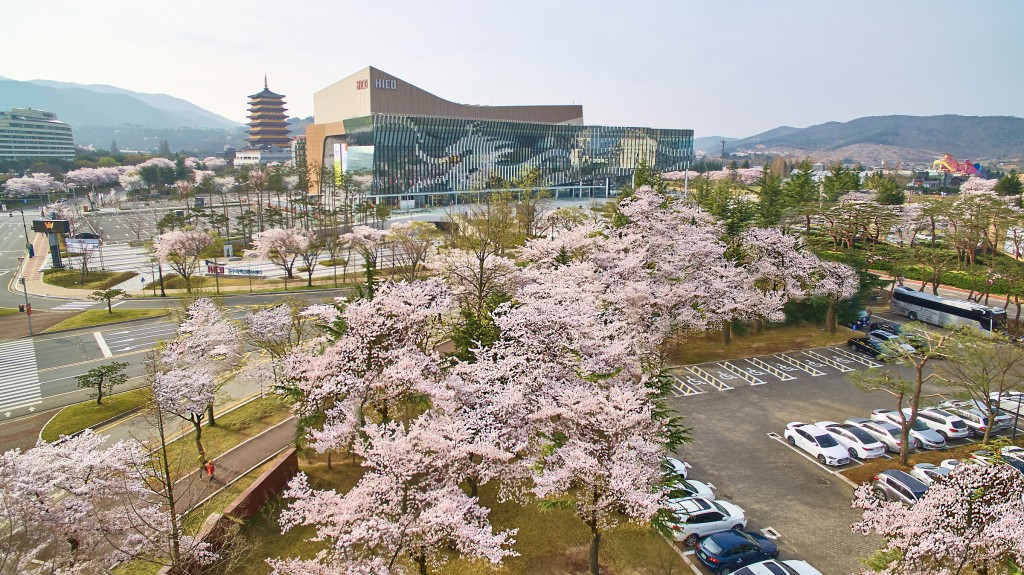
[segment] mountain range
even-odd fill
[[[1024,159],[1024,119],[1010,116],[964,116],[956,115],[922,116],[891,115],[860,118],[846,122],[829,122],[804,128],[783,126],[745,138],[707,136],[695,138],[695,149],[710,158],[720,157],[723,138],[726,153],[761,153],[813,158],[817,161],[848,161],[880,166],[883,162],[930,163],[944,153],[977,161],[1009,161],[1012,165]],[[101,84],[80,84],[47,80],[18,81],[0,77],[0,111],[18,107],[28,107],[55,112],[59,118],[73,126],[76,144],[105,148],[115,139],[120,149],[153,150],[165,139],[173,150],[216,153],[228,146],[239,148],[245,145],[246,127],[185,100],[164,94],[141,93]],[[312,119],[289,118],[291,134],[301,134]]]

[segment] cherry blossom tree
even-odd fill
[[[438,234],[437,228],[428,222],[411,221],[392,225],[387,231],[387,236],[397,263],[401,266],[400,277],[410,281],[416,280],[423,269],[433,246],[433,240]]]
[[[194,439],[199,456],[200,465],[207,460],[205,449],[202,442],[202,427],[204,415],[215,399],[216,385],[213,375],[202,366],[176,368],[157,375],[152,386],[155,400],[159,408],[164,412],[172,414],[191,423],[194,430]]]
[[[321,452],[349,447],[367,419],[383,422],[409,421],[415,411],[408,401],[412,396],[429,396],[440,376],[431,328],[451,306],[451,294],[442,282],[435,278],[411,283],[404,282],[383,284],[374,300],[356,300],[345,307],[338,322],[341,326],[338,337],[320,352],[298,349],[284,360],[285,385],[298,400],[296,411],[304,418],[314,415],[324,418],[322,427],[307,431],[312,446]]]
[[[89,431],[52,443],[39,442],[35,448],[22,452],[15,450],[0,455],[0,520],[4,526],[0,533],[0,574],[45,573],[73,573],[77,574],[106,573],[118,562],[145,554],[152,556],[165,528],[162,511],[152,500],[144,479],[134,464],[146,458],[144,447],[137,442],[119,442],[110,446],[103,446],[108,438]]]
[[[852,525],[853,531],[865,534],[876,533],[887,541],[882,554],[892,560],[886,567],[869,572],[881,575],[953,575],[967,573],[991,575],[1019,573],[1019,568],[1011,569],[1009,564],[1024,565],[1024,476],[1009,465],[962,464],[956,467],[944,480],[933,483],[923,497],[915,505],[908,507],[898,502],[886,501],[865,484],[856,490],[852,507],[864,510],[862,520]]]
[[[153,244],[153,250],[161,262],[169,264],[185,282],[187,292],[191,294],[192,288],[191,278],[198,269],[203,256],[204,251],[214,244],[214,238],[207,232],[195,230],[188,230],[184,231],[173,231],[162,234],[155,238]]]
[[[16,197],[20,197],[32,195],[41,195],[61,190],[63,189],[63,184],[55,179],[50,175],[46,173],[32,173],[31,175],[7,180],[4,187],[7,194]]]
[[[363,261],[366,285],[365,293],[361,294],[369,299],[373,299],[375,294],[375,282],[374,275],[378,267],[378,262],[382,249],[387,237],[386,231],[360,225],[353,227],[351,232],[343,235],[341,241],[348,245],[359,254]]]
[[[838,302],[851,297],[856,294],[860,287],[859,277],[855,271],[847,265],[838,262],[826,261],[821,261],[814,275],[815,282],[812,291],[812,295],[824,299],[827,303],[826,319],[825,323],[827,332],[834,335],[837,330],[837,308]]]
[[[280,522],[285,531],[301,525],[315,525],[318,539],[327,542],[328,548],[312,559],[269,560],[275,574],[340,573],[397,574],[410,572],[405,561],[411,562],[419,575],[426,575],[429,567],[440,567],[449,560],[451,550],[465,557],[499,564],[503,558],[517,554],[510,549],[516,530],[494,532],[488,521],[489,511],[462,491],[449,472],[448,464],[453,456],[444,443],[435,443],[435,434],[424,431],[434,423],[430,417],[420,417],[407,428],[395,423],[365,426],[366,440],[355,445],[366,471],[354,488],[346,493],[313,490],[302,473],[292,480],[284,497],[295,499],[281,515]]]
[[[294,305],[286,303],[269,308],[252,311],[244,318],[245,338],[250,344],[270,355],[274,383],[280,383],[280,364],[284,357],[301,343],[305,326],[310,316],[299,312]],[[337,310],[332,306],[327,306],[332,309]]]
[[[306,251],[312,238],[309,232],[300,228],[285,229],[275,228],[261,232],[254,242],[254,251],[258,258],[267,259],[282,269],[286,274],[286,280],[294,278],[293,271],[296,260]]]
[[[972,176],[960,186],[960,193],[966,195],[989,194],[994,194],[995,186],[999,181],[996,179],[986,179],[975,176]]]

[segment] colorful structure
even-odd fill
[[[976,163],[971,164],[970,160],[957,161],[952,154],[946,153],[944,157],[933,162],[933,171],[942,172],[958,175],[968,176],[981,174],[982,168],[980,164]]]
[[[265,146],[290,147],[291,141],[284,104],[284,96],[271,92],[267,86],[266,75],[264,90],[256,94],[249,96],[249,136],[248,140],[252,148],[259,148]]]

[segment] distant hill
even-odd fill
[[[49,80],[31,80],[27,83],[63,89],[69,88],[82,89],[100,93],[127,95],[143,102],[157,109],[175,113],[179,117],[188,122],[187,127],[220,128],[237,128],[241,124],[209,111],[183,99],[164,94],[140,93],[108,85],[96,84],[87,85],[67,82],[61,82]]]
[[[246,126],[213,113],[185,100],[164,94],[151,94],[135,92],[108,85],[88,85],[46,80],[18,81],[0,77],[0,110],[29,107],[56,113],[60,119],[72,126],[76,145],[107,149],[113,139],[121,150],[157,150],[161,141],[166,140],[172,150],[200,153],[219,153],[226,147],[243,148],[246,144]],[[310,118],[288,118],[291,135],[304,134],[306,124],[313,122]],[[241,95],[239,105],[244,105],[246,95]]]
[[[848,122],[830,122],[801,129],[788,127],[782,127],[726,144],[727,152],[742,151],[807,155],[823,161],[847,159],[873,164],[880,163],[880,159],[897,160],[908,162],[929,162],[945,153],[950,153],[960,159],[985,160],[1014,159],[1024,157],[1024,118],[1005,116],[966,116],[952,115],[930,116],[904,116],[897,115],[859,118]]]

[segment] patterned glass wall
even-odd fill
[[[553,186],[610,179],[617,181],[630,177],[634,168],[643,161],[661,171],[680,170],[693,154],[693,130],[685,130],[541,124],[393,115],[377,115],[370,118],[358,118],[344,123],[349,150],[365,150],[373,156],[373,195],[409,195],[486,189],[486,183],[497,177],[507,181],[515,180],[533,168],[540,168],[544,185]]]

